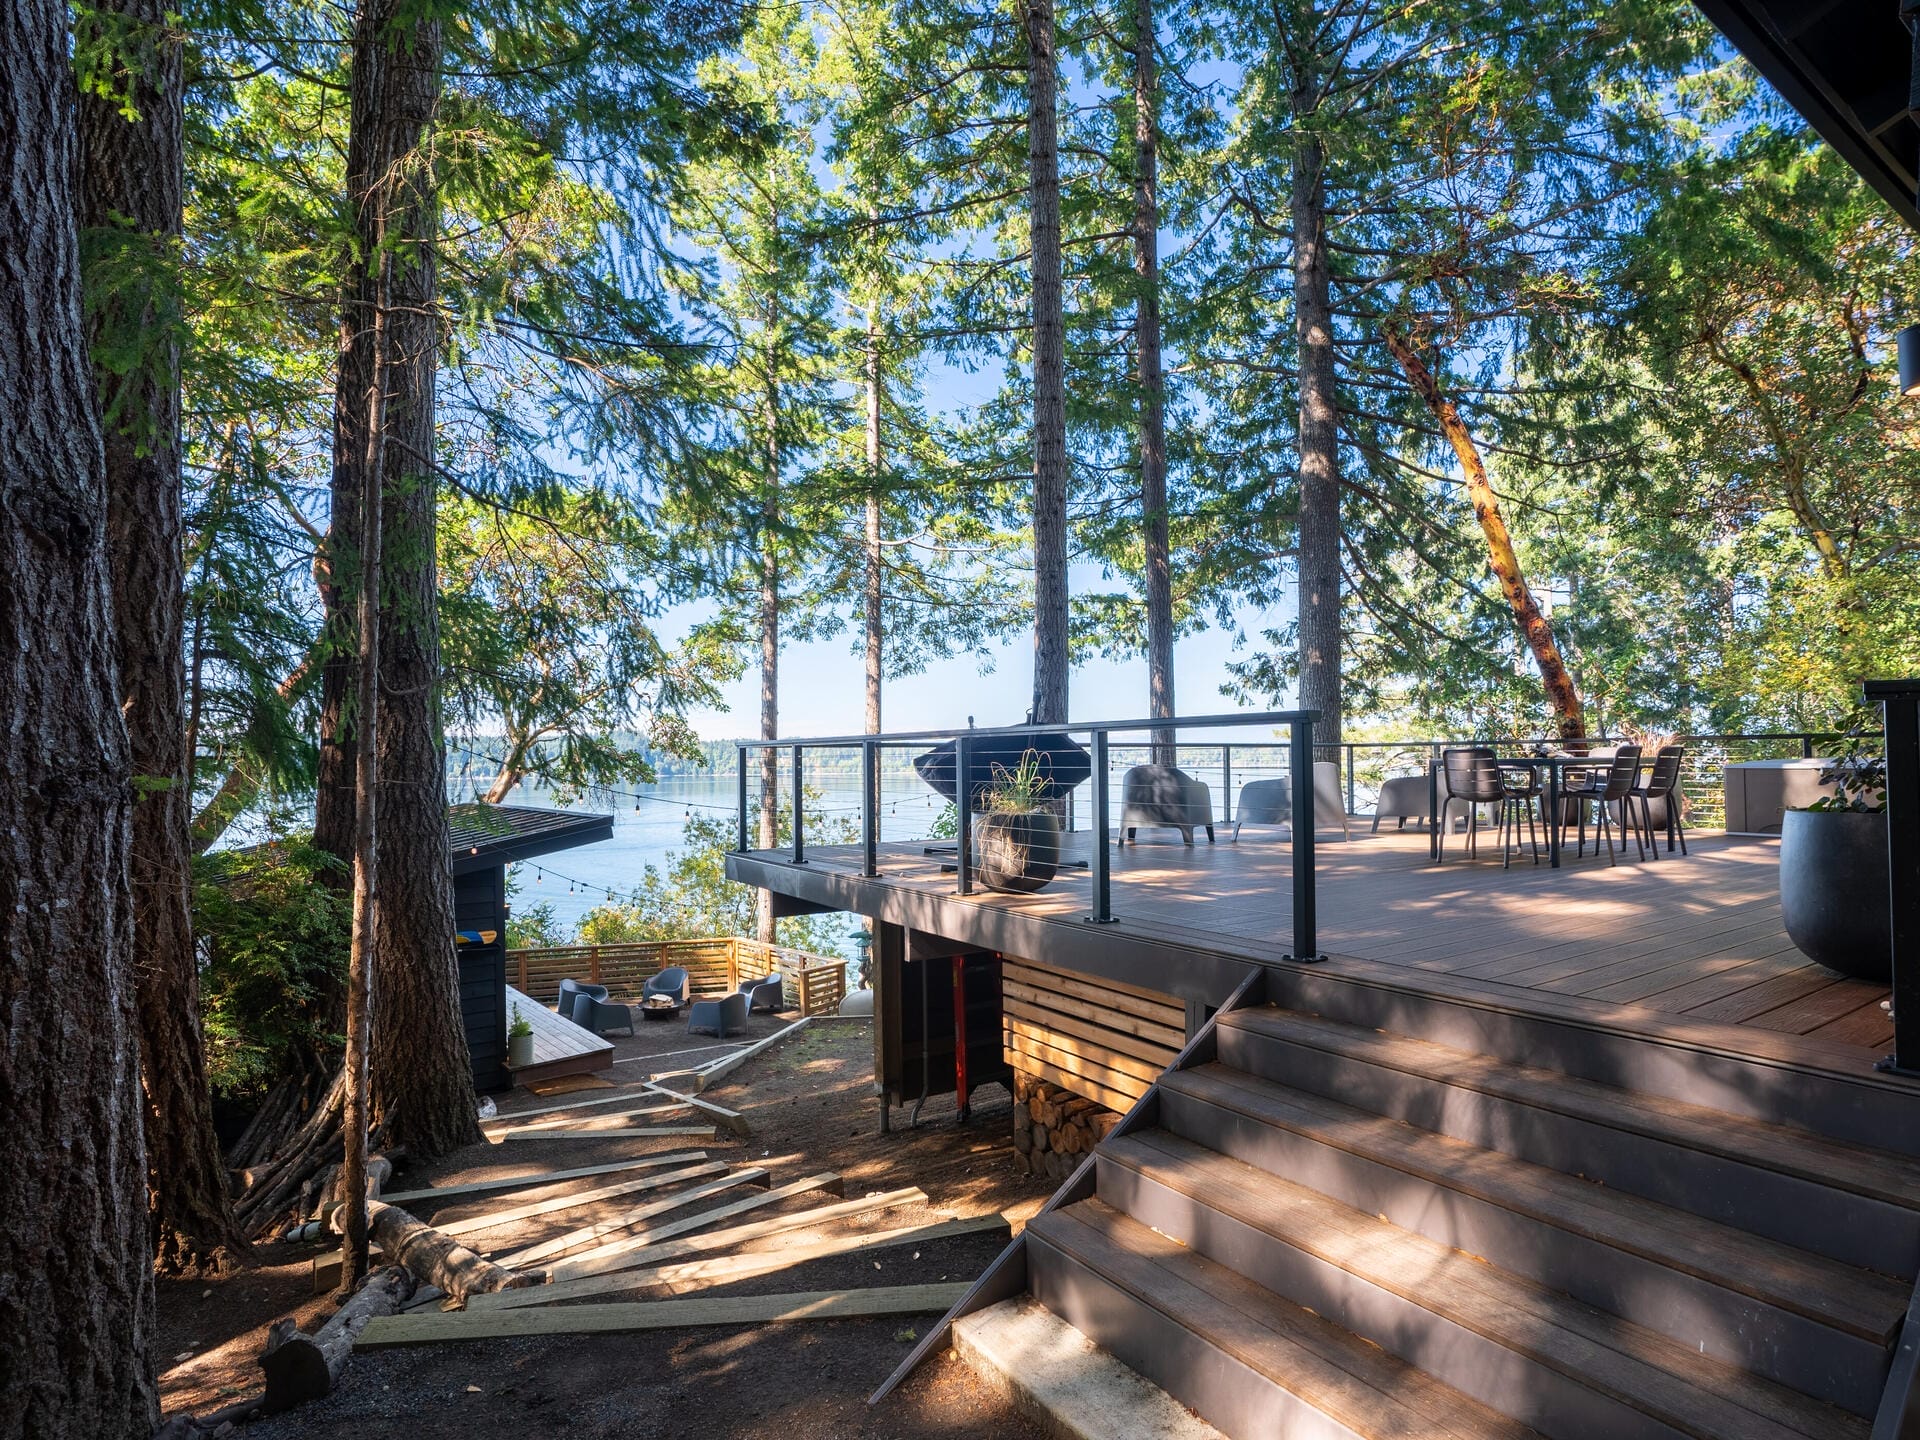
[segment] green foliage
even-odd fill
[[[512,1007],[510,1024],[508,1030],[509,1039],[521,1038],[529,1036],[534,1032],[531,1022],[524,1017],[520,1006],[516,1003]]]
[[[209,1078],[216,1095],[241,1096],[256,1094],[312,1057],[337,1052],[340,1042],[335,1002],[343,992],[351,924],[350,899],[332,874],[339,862],[299,838],[199,857],[194,868],[193,919],[201,957],[201,993]]]

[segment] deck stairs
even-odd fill
[[[1218,1016],[977,1287],[976,1309],[1021,1290],[1228,1437],[1549,1437],[1553,1440],[1869,1440],[1920,1264],[1920,1094],[1648,1038],[1492,1015],[1440,998],[1368,996],[1331,987],[1264,1000],[1279,985],[1261,981]],[[1776,1117],[1838,1116],[1817,1133]]]

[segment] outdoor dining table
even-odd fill
[[[1545,812],[1550,868],[1561,868],[1562,803],[1568,792],[1563,782],[1564,772],[1569,768],[1591,768],[1600,763],[1593,756],[1564,754],[1499,757],[1496,763],[1502,768],[1544,769],[1546,773]],[[1440,776],[1443,765],[1439,762],[1429,762],[1430,814],[1430,857],[1437,861],[1439,854],[1441,814]]]

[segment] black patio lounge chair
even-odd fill
[[[605,986],[580,982],[570,977],[560,980],[555,1007],[557,1013],[563,1018],[572,1020],[575,999],[582,994],[604,1001],[609,997],[609,991]]]
[[[721,1039],[730,1034],[743,1033],[747,1030],[748,1000],[745,992],[736,992],[720,998],[696,1001],[691,1005],[687,1027],[689,1033],[699,1030],[710,1030]]]
[[[1679,785],[1684,757],[1684,745],[1668,745],[1657,748],[1647,781],[1632,788],[1627,803],[1630,809],[1635,800],[1639,805],[1639,825],[1655,857],[1660,853],[1655,833],[1656,824],[1663,826],[1669,854],[1673,851],[1677,838],[1681,854],[1687,854],[1684,823],[1681,815],[1682,801]]]
[[[784,978],[776,971],[764,978],[747,980],[742,982],[737,993],[747,997],[747,1015],[758,1009],[764,1009],[767,1014],[775,1014],[784,1008]]]
[[[612,1002],[584,992],[574,996],[573,1011],[569,1018],[577,1025],[597,1035],[602,1035],[613,1029],[624,1029],[628,1035],[634,1035],[633,1007],[620,1002]]]
[[[668,967],[649,979],[645,984],[640,1002],[642,1013],[650,1018],[677,1013],[688,1004],[690,993],[690,979],[688,971],[681,967]]]
[[[1643,750],[1639,745],[1623,745],[1617,749],[1604,770],[1588,772],[1587,785],[1563,790],[1564,797],[1575,802],[1578,822],[1576,856],[1583,856],[1586,831],[1586,805],[1593,804],[1596,810],[1596,855],[1601,841],[1605,840],[1610,865],[1617,864],[1612,822],[1616,807],[1621,815],[1623,832],[1630,830],[1640,848],[1640,860],[1646,860],[1646,841],[1631,817],[1629,798],[1637,787]],[[1624,851],[1625,833],[1620,836],[1620,848]]]

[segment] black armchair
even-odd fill
[[[564,978],[559,983],[555,1009],[562,1018],[572,1019],[575,999],[583,993],[603,1002],[610,994],[605,986],[580,982],[571,978]]]
[[[620,1002],[612,1002],[584,992],[574,996],[574,1007],[570,1019],[577,1025],[597,1035],[604,1034],[610,1029],[623,1028],[629,1036],[634,1034],[632,1007]]]
[[[651,1016],[677,1013],[687,1005],[690,995],[690,979],[688,971],[681,967],[668,967],[649,979],[643,988],[641,1003],[642,1013]]]
[[[764,978],[743,981],[739,987],[738,993],[746,997],[747,1004],[746,1015],[763,1008],[767,1014],[776,1014],[784,1008],[784,980],[777,971]]]

